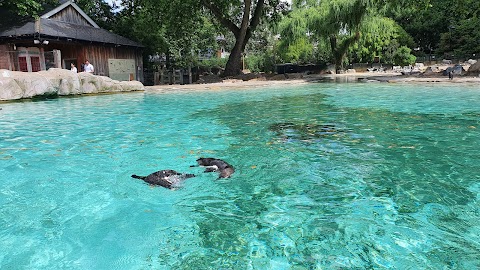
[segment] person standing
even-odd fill
[[[94,73],[94,69],[93,65],[88,61],[90,60],[86,60],[85,63],[84,67],[84,71],[90,73]]]
[[[76,68],[74,63],[71,63],[71,69],[70,70],[75,73],[79,72],[78,71],[77,68]]]

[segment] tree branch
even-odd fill
[[[256,28],[260,22],[260,19],[262,15],[264,6],[264,0],[259,0],[255,9],[254,14],[252,18],[249,26],[247,30],[245,40],[248,42]],[[245,45],[243,47],[244,50],[246,43],[245,41]]]
[[[256,28],[260,22],[260,19],[262,15],[264,6],[264,0],[259,0],[255,9],[254,14],[251,20],[249,29],[253,32]]]
[[[232,21],[228,19],[224,16],[222,11],[209,0],[202,0],[202,5],[211,11],[212,13],[222,25],[229,29],[237,38],[240,33],[240,30]]]
[[[236,41],[236,47],[237,45],[241,46],[239,47],[242,53],[244,52],[247,43],[251,36],[250,25],[250,20],[249,22],[250,17],[251,7],[251,0],[245,0],[244,3],[244,12],[242,22],[240,29],[240,34]]]

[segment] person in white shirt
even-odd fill
[[[84,68],[84,72],[94,73],[94,68],[92,64],[87,60],[85,62]]]
[[[77,73],[78,72],[77,68],[76,68],[74,63],[71,63],[71,70],[72,72]]]

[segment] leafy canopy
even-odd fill
[[[21,25],[29,21],[38,16],[46,9],[51,8],[57,4],[59,0],[0,0],[0,17],[2,18],[0,21],[0,29],[2,30],[8,28],[12,26],[16,26]]]

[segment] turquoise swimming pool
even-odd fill
[[[381,269],[478,269],[480,265],[480,87],[467,85],[338,84],[320,83],[306,85],[223,91],[177,91],[169,93],[135,93],[0,104],[0,269]],[[198,175],[185,181],[182,188],[174,190],[150,186],[129,176],[133,174],[144,175],[163,169],[170,169]],[[223,158],[237,169],[232,178],[218,180],[216,174],[203,173],[201,168],[191,168],[198,156]]]

